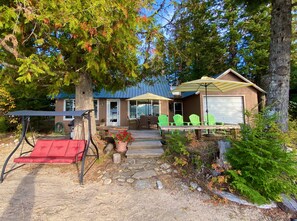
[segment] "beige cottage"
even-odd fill
[[[173,94],[168,82],[165,77],[154,78],[152,84],[144,81],[133,87],[128,88],[123,91],[119,91],[114,94],[104,91],[94,93],[94,102],[96,121],[98,127],[127,127],[129,126],[129,120],[139,119],[140,115],[157,116],[164,114],[168,116],[171,123],[174,114],[180,114],[184,116],[184,121],[189,121],[189,115],[193,114],[198,114],[203,122],[205,113],[205,95],[204,91],[196,92],[189,92],[178,94]],[[244,111],[249,111],[258,112],[258,106],[260,98],[265,94],[264,90],[254,84],[251,86],[237,89],[223,93],[217,92],[208,92],[208,105],[209,113],[213,114],[217,121],[232,124],[244,123],[248,120],[244,116]],[[75,104],[74,95],[70,95],[62,93],[57,96],[56,103],[56,111],[75,110]],[[229,69],[216,77],[217,79],[246,82],[251,84],[251,82],[232,69]],[[159,100],[128,101],[128,99],[148,92],[171,99],[171,101],[163,101]],[[72,121],[72,115],[65,117],[56,117],[55,122],[62,122],[66,131],[69,130],[68,124]]]

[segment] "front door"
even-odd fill
[[[120,100],[107,100],[107,126],[120,126]]]

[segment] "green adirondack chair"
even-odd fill
[[[159,115],[158,118],[158,123],[157,123],[159,130],[161,137],[162,135],[161,125],[162,126],[169,126],[169,120],[167,115],[163,114],[161,115]]]
[[[200,126],[201,125],[200,118],[197,114],[192,114],[189,116],[190,122],[193,126]]]
[[[161,126],[169,126],[169,123],[168,116],[164,114],[160,115],[158,117],[158,124],[159,128]]]
[[[216,125],[216,121],[214,116],[213,115],[208,113],[209,114],[205,115],[205,125],[211,125],[209,126]]]
[[[214,116],[213,115],[208,113],[208,119],[206,115],[205,117],[205,125],[207,125],[207,118],[208,120],[208,124],[209,126],[216,125],[224,125],[224,123],[222,122],[217,122]],[[216,131],[217,130],[213,129],[210,131],[214,134]],[[221,131],[225,134],[227,132],[223,130]]]
[[[175,126],[181,126],[188,125],[191,123],[189,122],[184,122],[183,120],[183,116],[179,114],[175,114],[173,117],[174,122]]]

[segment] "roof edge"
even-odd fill
[[[258,90],[259,91],[263,93],[266,93],[266,91],[265,91],[261,88],[252,82],[248,80],[248,79],[244,77],[240,74],[234,70],[230,68],[228,69],[224,72],[215,78],[220,78],[226,75],[231,72],[244,81],[248,83],[249,83],[253,84],[250,86],[252,86]]]

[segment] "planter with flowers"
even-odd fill
[[[118,132],[114,137],[114,138],[116,145],[116,151],[119,152],[125,152],[127,151],[127,147],[128,143],[132,142],[133,140],[134,142],[134,138],[133,138],[131,133],[126,130],[125,130]]]

